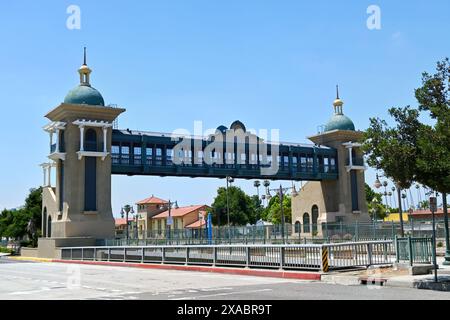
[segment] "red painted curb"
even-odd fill
[[[128,267],[150,269],[156,269],[173,270],[186,271],[205,272],[229,274],[239,275],[256,276],[303,280],[314,280],[321,281],[321,274],[317,273],[294,272],[284,271],[257,270],[253,269],[236,269],[216,267],[193,266],[158,264],[125,263],[121,262],[91,261],[83,261],[65,260],[53,259],[52,262],[74,264],[97,265],[113,266]]]

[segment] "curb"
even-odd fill
[[[274,271],[250,269],[238,269],[215,267],[196,266],[174,265],[150,264],[133,263],[113,262],[85,261],[81,261],[50,259],[51,262],[71,264],[100,265],[109,266],[138,268],[149,269],[172,270],[185,271],[204,272],[228,274],[265,277],[302,280],[310,280],[321,281],[321,274],[315,273],[284,271]]]
[[[26,261],[43,262],[53,262],[53,259],[44,258],[30,257],[24,257],[18,256],[20,257],[13,256],[9,256],[8,258],[9,260]]]

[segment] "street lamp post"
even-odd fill
[[[266,198],[270,199],[271,198],[270,191],[273,191],[277,193],[279,197],[280,201],[281,222],[281,231],[282,235],[283,243],[286,244],[285,231],[285,220],[283,207],[284,193],[291,189],[293,190],[292,194],[297,194],[297,192],[294,185],[291,187],[283,188],[281,184],[278,189],[269,189],[267,185],[267,194]]]
[[[231,242],[230,225],[230,220],[229,203],[229,195],[228,191],[229,185],[230,184],[234,182],[234,178],[227,176],[226,179],[226,188],[227,206],[227,224],[229,241]]]
[[[400,227],[401,229],[401,236],[404,237],[404,230],[403,217],[401,201],[401,189],[397,184],[396,188],[398,196],[399,208]],[[377,173],[375,184],[374,183],[375,188],[379,189],[382,185],[380,181],[379,180],[379,176]],[[395,189],[393,186],[392,190],[395,191]]]
[[[170,242],[171,236],[171,227],[173,224],[173,219],[171,215],[171,211],[173,204],[176,209],[178,208],[178,206],[177,201],[173,202],[172,203],[169,199],[168,204],[168,211],[167,228],[166,233],[167,233],[166,237]]]
[[[388,183],[389,182],[385,181],[383,182],[383,186],[385,190],[384,194],[385,198],[386,206],[385,214],[388,215],[388,200],[387,198],[388,194],[387,189]]]

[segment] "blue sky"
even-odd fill
[[[387,117],[386,107],[415,105],[413,89],[420,85],[420,73],[426,70],[433,71],[435,62],[450,54],[448,37],[450,4],[449,0],[417,1],[289,1],[233,0],[221,1],[199,0],[143,1],[16,1],[0,2],[0,27],[2,74],[0,81],[3,120],[0,132],[3,139],[1,164],[0,208],[21,206],[28,189],[42,184],[42,172],[38,164],[45,161],[48,148],[48,136],[41,128],[47,121],[43,115],[62,101],[66,93],[78,83],[77,68],[82,64],[82,46],[88,46],[88,64],[93,70],[91,82],[104,96],[106,103],[114,103],[128,109],[119,119],[120,128],[170,132],[178,128],[193,130],[193,121],[202,120],[205,128],[213,128],[240,119],[249,129],[280,129],[281,141],[303,142],[331,117],[336,83],[340,85],[345,114],[351,117],[358,129],[366,129],[371,116]],[[218,186],[224,185],[224,180],[147,177],[114,177],[112,181],[114,213],[118,213],[122,204],[135,202],[152,194],[178,201],[180,205],[211,203]],[[367,7],[376,3],[381,9],[381,30],[370,30],[366,27]],[[70,30],[66,28],[67,8],[72,3],[81,8],[81,30]],[[251,181],[237,181],[249,194],[254,192]],[[375,172],[368,170],[367,181],[373,183]]]

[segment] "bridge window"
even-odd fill
[[[332,172],[336,172],[336,159],[334,157],[330,157],[330,171]]]
[[[97,151],[97,134],[95,130],[93,129],[88,129],[85,134],[84,149],[86,151]]]
[[[147,146],[146,151],[146,164],[148,165],[152,165],[153,159],[153,148],[148,148]]]
[[[289,167],[289,156],[285,155],[283,157],[283,165],[285,168]]]
[[[156,148],[156,163],[154,164],[158,165],[162,165],[162,149],[160,148]]]
[[[121,146],[121,163],[124,164],[129,164],[130,156],[129,157],[130,150],[129,146]]]
[[[296,155],[293,155],[292,158],[292,163],[293,169],[296,169],[297,167],[297,162],[298,160]]]
[[[324,165],[324,173],[326,173],[330,172],[329,158],[328,157],[324,157],[323,161]]]
[[[246,162],[246,154],[241,154],[240,159],[240,164],[245,164]]]
[[[307,171],[307,158],[305,156],[301,156],[300,159],[300,171],[305,172]]]
[[[303,216],[303,232],[306,233],[310,233],[310,217],[308,213],[304,213]]]
[[[166,152],[166,164],[168,165],[172,165],[173,163],[173,149],[167,149]]]
[[[317,227],[319,212],[318,206],[316,205],[315,204],[312,208],[312,220],[313,232],[317,232]]]
[[[307,156],[307,172],[313,172],[314,165],[314,161],[313,157],[309,156],[308,158]]]
[[[203,151],[199,150],[198,152],[197,150],[197,155],[196,164],[201,165],[203,165],[203,155],[204,155]]]
[[[112,160],[112,164],[119,164],[120,162],[120,146],[114,145],[111,146]]]
[[[295,233],[301,233],[301,225],[299,221],[296,221],[295,224]]]
[[[134,160],[134,164],[141,164],[142,158],[142,151],[141,147],[135,147],[133,148]]]

